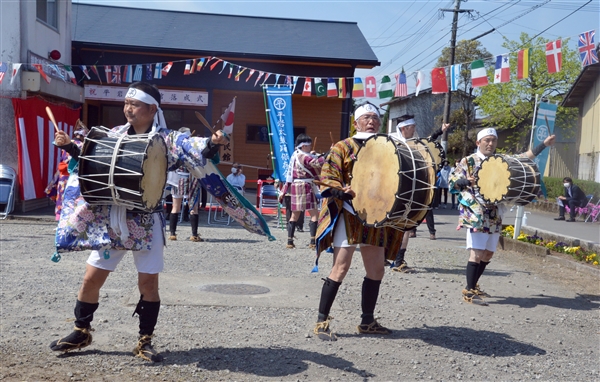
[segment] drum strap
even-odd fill
[[[111,163],[108,180],[108,185],[115,205],[111,206],[110,215],[110,220],[111,226],[120,237],[123,240],[127,240],[129,233],[126,220],[126,214],[127,210],[125,206],[119,203],[119,196],[118,192],[115,188],[114,177],[114,171],[118,157],[118,155],[122,140],[126,137],[126,133],[119,136],[112,154]]]
[[[115,204],[120,205],[119,201],[119,196],[118,192],[115,188],[114,177],[114,170],[117,162],[119,150],[121,145],[122,140],[127,136],[124,134],[118,137],[115,147],[112,154],[111,163],[108,180],[108,186],[111,192],[112,197]]]

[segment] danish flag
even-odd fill
[[[561,71],[562,63],[561,40],[557,40],[546,44],[546,58],[548,70],[549,73],[555,73]]]

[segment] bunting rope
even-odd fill
[[[25,65],[38,71],[44,80],[50,83],[51,76],[77,84],[85,79],[92,80],[92,73],[100,83],[115,84],[128,83],[144,80],[159,80],[167,76],[175,64],[185,63],[183,75],[191,75],[207,68],[211,71],[220,66],[219,75],[228,69],[226,73],[229,79],[239,82],[243,74],[248,72],[244,82],[248,82],[257,72],[254,85],[287,85],[295,88],[301,78],[305,83],[302,95],[307,96],[312,95],[345,98],[385,98],[406,96],[406,76],[415,76],[419,89],[419,75],[431,69],[418,70],[407,73],[394,74],[396,80],[393,84],[390,75],[364,76],[365,83],[361,77],[311,77],[269,72],[248,67],[214,56],[201,57],[163,62],[109,65],[77,65],[83,74],[78,81],[70,65],[66,65],[55,62],[49,63],[32,62],[24,63],[0,62],[0,84],[8,70],[10,64],[12,68],[11,85],[21,68]],[[577,37],[578,49],[583,66],[596,64],[598,60],[594,39],[595,29],[575,36],[570,36],[560,40],[536,45],[514,52],[482,57],[477,60],[457,63],[439,68],[432,68],[432,85],[435,78],[434,71],[451,69],[460,65],[473,64],[479,61],[485,62],[515,54],[520,54],[524,50],[546,46],[546,55],[550,50],[557,58],[561,53],[562,40]],[[553,71],[548,60],[550,73],[560,71],[560,62]],[[346,87],[346,80],[352,80],[351,87]],[[104,78],[100,73],[104,70]],[[285,78],[282,84],[280,78]],[[314,80],[314,90],[311,88]],[[374,90],[379,86],[379,91]]]

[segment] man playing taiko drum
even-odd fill
[[[115,220],[115,224],[124,227],[130,227],[131,234],[123,238],[130,240],[132,236],[149,244],[149,249],[133,251],[133,257],[138,273],[138,285],[141,296],[133,314],[139,314],[139,338],[133,354],[151,362],[159,362],[163,358],[153,347],[151,341],[161,305],[158,288],[158,275],[163,269],[164,235],[163,212],[146,213],[134,210]],[[220,130],[209,139],[205,138],[193,138],[175,131],[167,130],[163,113],[160,107],[161,94],[155,86],[142,82],[137,82],[130,85],[124,101],[124,113],[127,124],[113,128],[114,133],[131,135],[144,134],[160,134],[166,143],[168,169],[175,169],[182,163],[191,170],[218,154],[219,146],[228,142]],[[91,326],[93,316],[99,305],[99,293],[109,274],[114,271],[127,251],[110,248],[101,253],[96,250],[92,251],[87,261],[85,274],[78,295],[74,310],[75,324],[73,331],[68,335],[52,342],[50,346],[52,350],[65,352],[90,345],[92,341]],[[55,144],[67,152],[74,158],[79,158],[80,149],[72,143],[66,133],[60,131],[55,134]],[[98,221],[103,219],[94,218],[87,226],[88,238],[91,243],[99,232],[105,231],[108,227],[100,227]],[[92,213],[95,217],[113,209],[91,207],[83,212]],[[66,223],[70,216],[62,216],[60,225]],[[78,208],[72,215],[76,215],[84,209]],[[111,229],[115,228],[111,217]],[[140,230],[145,234],[138,238]],[[117,242],[113,238],[111,246]]]
[[[416,133],[416,123],[413,115],[406,114],[399,117],[397,127],[396,125],[397,132],[389,135],[393,138],[405,142],[411,139],[418,139],[419,137]],[[414,229],[408,232],[404,236],[403,242],[401,248],[398,252],[392,266],[393,271],[404,273],[410,273],[415,272],[413,268],[409,267],[405,259],[405,255],[410,237],[416,237],[416,226]],[[425,217],[430,236],[430,240],[436,240],[436,233],[433,210],[429,209]],[[429,136],[423,139],[424,141],[433,142],[446,131],[451,127],[449,123],[441,124],[441,128],[437,129]],[[439,171],[436,167],[435,172]]]
[[[392,331],[382,326],[375,320],[374,312],[384,271],[384,253],[386,249],[396,253],[402,241],[402,233],[392,228],[379,228],[365,227],[359,219],[351,203],[356,194],[349,185],[357,152],[365,140],[378,132],[381,124],[378,108],[368,103],[357,108],[354,114],[357,134],[350,138],[337,142],[331,149],[321,170],[322,195],[325,199],[320,213],[317,234],[317,255],[333,246],[333,266],[328,278],[324,279],[319,306],[318,317],[314,332],[322,340],[336,340],[336,336],[331,330],[329,313],[339,288],[351,265],[354,251],[359,244],[366,275],[362,285],[362,320],[356,331],[365,334],[390,334]]]
[[[475,175],[481,166],[482,161],[494,154],[498,143],[497,131],[493,128],[485,128],[478,133],[476,143],[478,148],[476,152],[462,159],[450,176],[449,187],[452,193],[458,194],[458,202],[460,213],[458,226],[467,228],[467,249],[471,251],[466,270],[467,287],[462,291],[464,301],[481,305],[487,305],[482,298],[490,296],[479,288],[478,281],[495,252],[502,227],[502,220],[503,204],[488,204],[483,200],[475,182]],[[543,151],[546,147],[554,144],[555,136],[551,135],[535,148],[515,156],[517,157],[533,159]]]

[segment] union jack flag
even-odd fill
[[[595,49],[594,37],[595,35],[595,30],[590,30],[592,31],[585,32],[579,35],[579,39],[578,44],[579,52],[583,67],[598,63],[599,62],[597,53]]]

